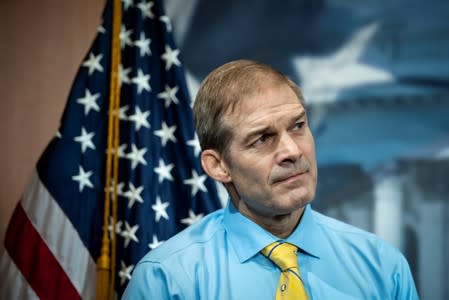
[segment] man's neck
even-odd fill
[[[265,216],[258,214],[253,213],[248,207],[240,205],[236,206],[237,210],[242,214],[263,228],[275,236],[281,239],[284,239],[291,235],[298,225],[306,207],[302,207],[290,213],[281,215]]]

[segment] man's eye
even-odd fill
[[[270,137],[269,135],[265,134],[263,135],[261,135],[254,143],[254,145],[261,145],[267,142],[267,141]]]
[[[304,127],[305,123],[304,121],[300,122],[295,123],[295,124],[294,128],[297,129],[302,129]]]

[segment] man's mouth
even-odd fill
[[[307,170],[302,170],[300,171],[299,171],[279,176],[273,180],[273,183],[281,183],[293,181],[300,179],[305,174],[309,171]]]

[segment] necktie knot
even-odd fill
[[[292,268],[298,268],[297,259],[297,247],[291,244],[277,241],[277,242],[272,243],[265,247],[261,252],[266,256],[278,266],[282,270],[280,271],[285,271]]]

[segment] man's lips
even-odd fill
[[[284,175],[280,176],[274,180],[273,179],[273,183],[277,183],[286,182],[298,179],[299,178],[304,174],[308,172],[308,170],[304,170],[306,171],[300,171]]]

